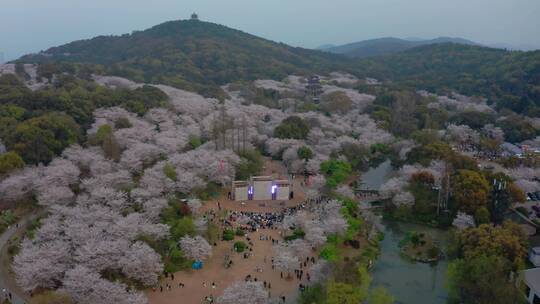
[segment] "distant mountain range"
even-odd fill
[[[360,58],[373,57],[394,54],[419,46],[446,43],[451,43],[469,45],[480,45],[472,41],[461,38],[441,37],[428,40],[422,40],[419,38],[412,38],[404,39],[389,37],[384,38],[372,39],[338,46],[330,45],[323,45],[316,49],[332,53],[345,55],[351,57]]]

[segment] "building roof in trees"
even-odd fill
[[[532,268],[534,269],[529,269],[522,272],[524,282],[533,290],[534,290],[535,294],[540,294],[540,268]]]

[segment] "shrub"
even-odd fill
[[[306,146],[302,146],[297,150],[297,154],[299,158],[304,160],[307,161],[313,157],[313,153],[311,149],[310,148]]]
[[[243,229],[239,228],[237,228],[235,232],[236,235],[239,236],[243,236],[245,235],[245,231]]]
[[[489,210],[485,207],[479,207],[481,208],[477,209],[474,215],[474,218],[476,222],[476,224],[480,225],[481,224],[485,224],[490,222],[490,214]],[[527,215],[527,212],[525,208],[525,213],[523,214]]]
[[[247,246],[244,242],[240,241],[234,243],[234,250],[239,253],[243,252],[247,247]]]
[[[305,233],[302,229],[298,228],[296,228],[293,232],[293,234],[288,236],[286,236],[284,237],[285,241],[292,241],[292,240],[304,238],[305,234]]]
[[[235,169],[236,174],[235,178],[238,180],[244,180],[250,178],[250,176],[257,175],[260,173],[264,165],[264,160],[261,154],[258,150],[247,150],[238,154],[241,158],[240,163],[236,167],[236,171]]]
[[[234,239],[234,234],[233,230],[229,229],[225,229],[223,232],[223,240],[226,241],[230,241]]]
[[[432,246],[427,250],[427,254],[429,258],[437,258],[440,254],[440,249],[436,246]]]
[[[71,298],[68,294],[55,291],[47,291],[43,293],[35,296],[34,296],[31,303],[36,304],[69,304],[73,303],[72,299]]]
[[[331,188],[335,188],[346,180],[352,172],[352,168],[348,162],[332,159],[322,162],[320,167],[321,171],[325,174],[326,178],[326,183],[327,187]]]
[[[167,177],[173,181],[177,181],[177,174],[175,168],[171,164],[167,163],[168,164],[165,164],[163,168],[163,172]]]
[[[192,191],[195,196],[200,199],[204,201],[210,200],[214,197],[218,196],[220,193],[221,187],[217,184],[213,182],[209,182],[204,188],[199,188],[195,189]]]
[[[300,296],[299,303],[302,304],[321,304],[326,303],[326,295],[325,291],[321,285],[320,284],[316,284],[316,285],[310,287],[303,290]]]
[[[297,116],[289,116],[275,129],[274,134],[275,137],[285,139],[289,138],[294,139],[306,139],[309,132],[310,128],[307,122],[301,118]]]
[[[1,233],[7,229],[7,227],[11,225],[16,222],[17,219],[13,212],[11,210],[7,210],[0,213],[0,233]]]
[[[330,262],[334,262],[338,260],[339,258],[339,250],[337,246],[335,244],[331,243],[327,243],[321,250],[319,256],[324,259]]]
[[[124,117],[120,118],[119,118],[115,121],[114,126],[117,129],[131,128],[132,126],[132,125],[128,119]]]
[[[191,149],[195,149],[201,145],[202,143],[201,139],[200,138],[196,136],[190,135],[189,138],[189,146]]]

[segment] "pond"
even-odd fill
[[[397,222],[383,221],[385,238],[381,243],[381,253],[372,270],[373,286],[385,286],[395,298],[397,303],[410,304],[441,304],[447,302],[447,292],[445,288],[448,261],[444,259],[435,264],[427,264],[411,261],[400,255],[399,243],[405,236],[407,232],[412,230],[429,234],[440,246],[444,252],[450,236],[447,231],[420,225]],[[367,189],[378,190],[382,184],[392,176],[393,170],[389,160],[376,167],[371,169],[362,175],[362,181]]]
[[[448,241],[448,233],[442,230],[414,224],[383,221],[385,238],[380,244],[381,248],[381,253],[372,270],[373,286],[385,286],[395,298],[397,303],[412,304],[441,304],[447,302],[447,292],[445,287],[448,262],[444,258],[435,264],[428,264],[416,262],[412,262],[400,255],[399,243],[405,236],[407,232],[412,230],[428,234],[441,245],[444,251]]]
[[[391,176],[394,171],[389,160],[387,160],[375,168],[371,168],[367,171],[361,175],[362,187],[364,189],[375,190],[379,190],[380,186],[386,182]]]

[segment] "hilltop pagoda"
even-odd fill
[[[318,103],[320,102],[320,96],[323,92],[322,87],[319,76],[315,75],[313,75],[308,78],[307,84],[305,89],[306,97],[312,100],[313,102]]]
[[[195,13],[194,12],[191,16],[191,20],[196,21],[200,20],[199,19],[198,15]]]

